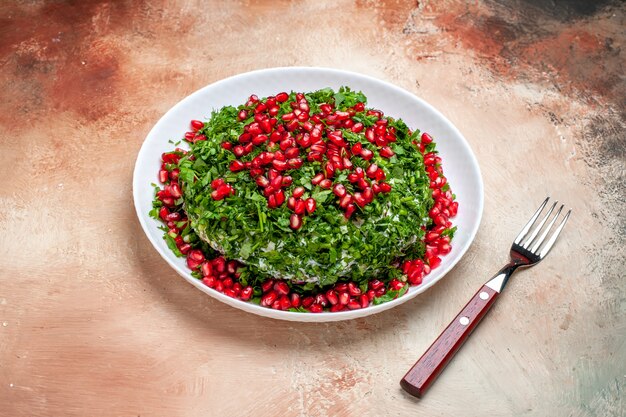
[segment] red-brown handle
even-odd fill
[[[488,286],[483,286],[473,297],[456,317],[441,334],[402,379],[400,384],[405,391],[417,397],[421,397],[452,358],[493,304],[499,293]]]

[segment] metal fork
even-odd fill
[[[546,240],[562,211],[565,205],[561,205],[557,212],[545,227],[558,202],[553,204],[539,223],[535,226],[537,220],[548,203],[549,196],[543,202],[515,239],[510,251],[510,262],[503,267],[496,275],[482,286],[474,296],[402,379],[400,383],[404,390],[417,397],[421,397],[452,358],[494,303],[496,299],[505,287],[512,273],[520,267],[527,267],[537,264],[549,253],[570,216],[571,210],[566,213],[550,237]]]

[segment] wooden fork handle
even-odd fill
[[[408,372],[401,381],[402,388],[409,393],[417,397],[421,397],[434,381],[439,374],[445,367],[494,303],[499,293],[493,289],[484,285],[474,296]]]

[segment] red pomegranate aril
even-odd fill
[[[385,158],[390,158],[395,155],[395,153],[390,147],[386,146],[380,149],[380,155]]]
[[[361,305],[360,302],[356,301],[349,301],[347,305],[347,308],[351,310],[361,309]]]
[[[202,275],[205,277],[214,275],[213,274],[213,268],[210,262],[205,262],[201,264],[201,269]]]
[[[209,277],[204,277],[202,280],[205,285],[211,288],[212,288],[215,286],[216,282],[216,278],[211,276],[207,276]]]
[[[296,198],[301,198],[305,191],[304,187],[297,187],[293,189],[292,195]]]
[[[439,234],[436,233],[432,231],[430,231],[426,233],[425,237],[425,241],[431,243],[439,239]]]
[[[375,290],[368,290],[366,294],[366,295],[371,302],[376,296],[376,294]]]
[[[276,160],[272,161],[272,165],[275,169],[279,171],[283,171],[287,169],[288,167],[288,166],[287,162],[274,159]]]
[[[241,121],[245,120],[248,116],[248,114],[246,110],[242,109],[238,114],[238,119]]]
[[[287,159],[291,159],[296,158],[300,155],[300,149],[293,147],[295,148],[290,148],[285,151],[285,156]]]
[[[279,144],[280,149],[283,151],[284,151],[293,146],[294,142],[293,138],[289,137],[286,138],[281,140]]]
[[[226,150],[231,150],[233,146],[230,142],[222,142],[221,145],[222,148]]]
[[[297,308],[301,305],[301,300],[300,295],[296,293],[292,293],[290,297],[290,299],[292,307]]]
[[[361,308],[365,308],[369,306],[370,302],[369,296],[364,294],[359,297],[359,300]]]
[[[315,299],[314,303],[317,304],[321,305],[322,307],[326,307],[329,303],[325,295],[321,293],[319,293],[313,298]]]
[[[415,268],[410,271],[407,275],[407,281],[412,285],[418,285],[422,283],[423,274],[423,270],[421,268],[419,269]]]
[[[284,295],[279,299],[280,307],[283,310],[288,310],[292,305],[290,300],[288,296],[286,295]]]
[[[230,165],[230,168],[229,166],[230,171],[235,172],[241,171],[245,169],[245,167],[244,163],[238,160],[233,160]]]
[[[382,287],[384,287],[384,283],[381,281],[377,279],[373,279],[375,280],[371,280],[368,284],[368,286],[370,289],[377,290]]]
[[[371,164],[366,170],[366,175],[370,178],[374,178],[376,177],[376,173],[378,169],[378,166],[375,164]]]
[[[196,120],[191,120],[191,123],[190,123],[192,130],[197,131],[203,128],[204,127],[204,123],[202,121]]]
[[[203,263],[205,259],[204,254],[199,250],[195,249],[190,251],[187,255],[187,264],[190,269],[195,269]]]
[[[233,282],[232,278],[229,277],[222,280],[222,285],[223,283],[224,288],[232,288],[234,282]]]
[[[282,180],[282,184],[280,184],[284,187],[287,187],[291,185],[293,182],[293,178],[290,176],[284,176]]]
[[[329,310],[331,312],[339,312],[344,310],[345,308],[346,307],[340,304],[335,304],[337,305],[332,305]]]
[[[294,169],[299,169],[303,164],[303,160],[300,158],[292,158],[287,160],[287,164],[289,168]]]
[[[181,218],[181,214],[178,212],[175,212],[171,213],[166,216],[166,220],[169,222],[176,222],[180,220]]]
[[[342,292],[338,294],[338,298],[339,304],[343,305],[347,305],[349,303],[350,299],[350,295],[346,292]]]
[[[359,133],[364,129],[364,125],[360,122],[356,122],[351,128],[351,131],[355,133]]]
[[[268,292],[262,296],[261,301],[261,305],[266,306],[271,306],[276,300],[278,296],[274,291],[270,291]]]
[[[363,190],[362,194],[367,203],[371,203],[372,202],[374,198],[374,194],[371,187],[367,187]]]
[[[353,195],[353,198],[357,205],[362,208],[368,203],[361,193],[358,192]]]
[[[331,305],[335,305],[339,303],[339,300],[337,294],[334,290],[331,289],[326,292],[326,298]]]
[[[319,184],[320,187],[324,189],[330,189],[332,186],[332,180],[328,179],[323,179]]]
[[[308,296],[303,298],[301,303],[304,308],[309,308],[314,302],[314,297],[310,296]]]
[[[448,219],[442,214],[438,214],[440,215],[435,216],[433,220],[436,225],[442,226],[446,226]]]
[[[232,150],[235,155],[235,156],[240,157],[245,155],[246,153],[243,146],[239,145],[236,145]]]
[[[306,203],[302,200],[299,199],[295,201],[294,212],[298,215],[303,215],[306,209]]]
[[[372,127],[368,127],[365,131],[365,137],[370,143],[374,143],[375,141],[375,133],[373,128]]]
[[[442,259],[437,256],[433,256],[427,259],[429,265],[431,269],[437,268],[440,264]]]
[[[241,290],[240,297],[241,300],[246,301],[250,300],[253,294],[253,288],[250,286],[246,286]]]
[[[272,289],[274,285],[274,280],[270,279],[269,279],[265,281],[261,284],[261,286],[262,292],[265,293]]]
[[[360,296],[362,292],[361,291],[359,287],[354,283],[353,282],[349,282],[348,285],[348,292],[352,297]]]
[[[328,161],[325,165],[324,163],[324,171],[327,178],[332,178],[334,175],[334,166],[332,162]]]
[[[312,198],[309,198],[305,200],[306,210],[309,215],[313,213],[316,209],[316,200]]]
[[[270,196],[269,194],[268,200],[267,207],[272,209],[277,207],[276,197],[275,194],[271,194]]]
[[[290,228],[292,228],[294,230],[299,230],[302,225],[302,221],[300,215],[293,213],[290,217]]]
[[[252,143],[256,146],[258,146],[264,143],[269,139],[267,135],[263,134],[261,134],[256,136],[252,139]]]
[[[347,283],[343,282],[342,283],[338,283],[334,285],[333,289],[338,293],[347,292],[348,290],[348,288]]]
[[[174,181],[177,181],[180,175],[180,171],[178,168],[174,168],[169,174],[170,179]]]
[[[256,177],[255,181],[257,185],[264,188],[268,186],[270,183],[270,182],[266,177],[262,176],[257,176],[259,177]]]
[[[390,289],[398,291],[404,287],[405,283],[397,279],[392,279],[389,284]]]
[[[438,245],[438,249],[440,254],[443,255],[450,253],[451,249],[451,245],[447,243],[442,243]]]
[[[159,216],[162,220],[166,221],[167,217],[170,213],[170,210],[166,207],[161,207],[159,211]]]
[[[333,192],[337,197],[341,198],[345,196],[347,192],[345,187],[343,184],[337,183],[333,188]]]
[[[277,102],[282,103],[287,101],[289,97],[289,95],[285,92],[281,92],[277,94],[276,94],[275,98]]]
[[[354,155],[358,155],[359,154],[362,152],[363,148],[361,143],[358,142],[352,146],[351,151]]]
[[[264,119],[259,122],[259,126],[260,126],[262,131],[267,134],[268,132],[269,134],[272,130],[272,125],[270,120],[268,119]]]
[[[289,294],[290,291],[289,287],[287,283],[283,281],[277,281],[274,285],[273,287],[275,292],[280,295],[285,295]]]
[[[353,203],[349,203],[345,209],[344,217],[347,219],[349,219],[352,215],[356,209],[356,205]]]
[[[381,192],[385,193],[389,193],[391,190],[391,185],[387,183],[383,182],[382,182],[379,184]]]
[[[186,132],[184,136],[185,139],[189,141],[192,141],[196,135],[196,133],[194,132]]]
[[[314,303],[307,309],[312,313],[320,313],[323,311],[323,307],[320,304]]]
[[[279,207],[285,202],[285,195],[283,190],[281,189],[275,193],[276,206]]]
[[[374,155],[372,150],[367,149],[363,149],[360,153],[361,156],[364,160],[368,161],[372,159]]]
[[[355,173],[351,173],[349,174],[348,174],[347,178],[349,182],[354,183],[358,181],[359,179],[358,175]]]
[[[428,134],[426,133],[422,133],[421,138],[421,143],[425,145],[429,144],[433,142],[433,138]]]
[[[296,199],[294,196],[290,196],[287,200],[287,208],[293,210],[295,209]]]
[[[187,243],[185,243],[179,247],[180,252],[184,255],[186,255],[191,249],[191,245]]]
[[[320,173],[318,174],[312,178],[311,183],[314,185],[318,185],[323,179],[324,181],[324,174],[322,173]]]
[[[166,183],[169,179],[169,172],[166,170],[160,170],[159,173],[158,178],[159,176],[159,181],[162,183]]]
[[[282,184],[282,179],[283,179],[282,175],[279,175],[270,181],[271,186],[277,189],[281,188]]]

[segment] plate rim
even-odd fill
[[[460,131],[442,112],[420,97],[409,91],[389,82],[369,75],[347,70],[326,67],[312,66],[284,66],[280,67],[269,67],[241,73],[217,80],[203,87],[184,97],[162,114],[146,135],[138,152],[133,171],[132,191],[135,210],[143,231],[154,248],[168,264],[173,269],[188,282],[206,294],[240,310],[250,313],[270,318],[290,321],[311,322],[324,322],[348,320],[373,315],[392,308],[404,303],[424,292],[443,279],[458,263],[465,255],[474,241],[482,220],[484,205],[484,183],[481,169],[475,154],[466,138]],[[170,254],[165,252],[157,243],[148,231],[149,226],[147,220],[151,218],[140,210],[139,191],[140,187],[139,178],[142,166],[143,155],[148,152],[148,139],[155,134],[168,114],[183,106],[185,102],[203,94],[205,90],[211,89],[217,84],[265,73],[288,71],[312,71],[325,72],[329,74],[360,78],[370,82],[376,83],[402,94],[408,94],[426,108],[437,115],[460,139],[470,157],[471,166],[477,171],[478,187],[478,205],[475,209],[477,215],[475,227],[470,231],[468,240],[460,250],[458,257],[443,269],[436,271],[440,274],[438,278],[422,285],[410,287],[408,292],[404,296],[382,304],[370,306],[364,309],[352,310],[337,312],[303,313],[269,309],[256,304],[232,298],[204,285],[201,280],[192,277],[190,272],[183,271],[173,261]]]

